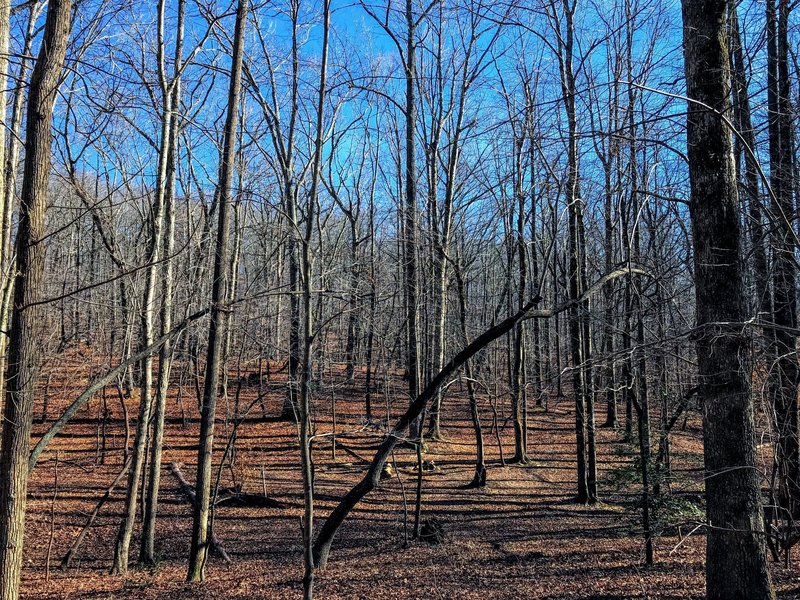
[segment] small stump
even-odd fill
[[[420,531],[420,540],[430,545],[438,545],[446,541],[446,534],[444,528],[444,524],[438,519],[434,517],[423,521]]]

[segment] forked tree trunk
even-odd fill
[[[161,473],[161,462],[164,436],[166,405],[173,351],[173,341],[169,340],[162,345],[159,352],[159,368],[154,406],[152,442],[150,457],[150,472],[144,505],[144,516],[139,560],[143,563],[155,565],[155,529]],[[165,260],[161,265],[161,274],[163,295],[160,327],[162,336],[171,331],[173,318],[174,264],[171,256],[174,250],[175,234],[175,190],[178,154],[179,121],[174,114],[170,121],[165,183],[163,246]],[[169,87],[165,86],[164,93],[172,95],[171,106],[175,111],[180,108],[181,91],[180,72],[182,65],[183,32],[185,0],[178,0],[178,11],[177,35],[174,53],[174,74]],[[162,47],[160,65],[163,74],[165,70]]]
[[[155,337],[156,300],[155,296],[163,244],[162,233],[167,192],[167,167],[171,151],[170,146],[173,115],[172,95],[162,77],[163,106],[160,118],[160,140],[150,236],[146,258],[148,262],[142,299],[141,314],[140,348],[146,348],[152,344]],[[130,543],[132,538],[136,517],[141,485],[146,475],[146,463],[153,398],[153,356],[149,354],[142,359],[139,406],[139,415],[134,442],[133,457],[128,482],[123,518],[118,531],[111,572],[117,574],[125,574],[128,569]],[[163,70],[164,14],[166,0],[160,0],[158,5],[159,17],[158,45],[159,65]]]
[[[697,354],[704,416],[703,421],[707,513],[706,586],[708,600],[761,600],[774,598],[765,553],[765,540],[758,472],[756,465],[754,416],[750,385],[749,340],[741,325],[747,318],[740,250],[740,227],[736,178],[730,128],[725,120],[730,113],[731,88],[726,29],[728,2],[724,0],[683,0],[685,66],[688,101],[687,138],[691,195],[690,213],[693,235],[697,322]]]

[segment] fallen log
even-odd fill
[[[227,489],[221,491],[214,503],[215,507],[223,505],[230,507],[253,508],[268,508],[281,509],[286,507],[284,504],[265,495],[248,493],[237,489]]]

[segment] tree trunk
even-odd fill
[[[54,106],[64,63],[72,16],[72,0],[50,0],[40,51],[30,79],[26,132],[26,146],[16,251],[16,271],[6,379],[7,387],[4,411],[2,444],[0,448],[0,521],[0,599],[15,600],[19,595],[28,482],[28,456],[36,385],[40,370],[41,336],[44,323],[44,306],[40,304],[45,267],[46,246],[43,242],[51,162],[51,131]]]
[[[9,54],[11,0],[0,0],[0,122],[6,124],[7,106],[7,93],[6,93],[9,68],[8,58]],[[13,193],[6,193],[6,187],[13,184],[13,178],[9,184],[8,177],[8,172],[5,168],[7,151],[6,136],[6,126],[0,128],[0,282],[5,282],[6,267],[9,262],[9,247],[2,243],[2,220],[7,211],[6,204],[13,203]],[[6,344],[6,336],[1,336],[0,343],[0,373],[2,373],[3,367],[2,362]],[[8,146],[9,150],[17,144],[13,137],[18,132],[12,126],[11,132],[12,140]],[[0,394],[2,394],[4,383],[0,374]],[[22,64],[21,71],[26,67]],[[4,287],[0,285],[0,291]],[[12,111],[12,118],[15,116]]]
[[[739,134],[735,139],[735,146],[744,163],[744,174],[740,173],[741,187],[746,194],[748,219],[752,250],[752,266],[754,285],[754,309],[760,314],[760,320],[771,312],[771,303],[767,259],[764,243],[765,237],[762,214],[763,208],[760,192],[759,169],[755,152],[755,137],[752,121],[744,53],[739,28],[737,10],[731,6],[730,16],[733,110],[735,121]]]
[[[582,296],[585,283],[585,239],[582,202],[580,195],[578,140],[576,109],[575,103],[576,89],[573,60],[575,0],[563,0],[563,15],[565,22],[565,30],[561,39],[560,57],[562,89],[568,124],[567,181],[568,249],[568,297],[571,301],[568,317],[569,340],[572,363],[572,379],[576,408],[575,424],[576,432],[577,478],[577,503],[594,502],[597,494],[590,489],[591,469],[587,462],[591,454],[587,438],[587,399],[590,389],[588,359],[588,304],[576,301]],[[589,434],[593,437],[593,417],[592,413]]]
[[[728,5],[725,0],[683,0],[684,50],[688,101],[687,138],[691,192],[690,212],[693,236],[698,331],[696,339],[702,402],[704,409],[703,421],[708,529],[706,554],[707,596],[710,600],[757,600],[774,598],[765,553],[763,516],[755,451],[755,430],[748,358],[750,342],[741,324],[747,317],[740,251],[740,224],[731,132],[722,115],[730,113],[730,74],[725,25]]]
[[[248,0],[238,0],[233,44],[231,72],[223,146],[217,189],[218,199],[218,219],[214,265],[214,273],[206,368],[198,450],[196,490],[197,502],[194,508],[192,536],[187,581],[202,581],[210,542],[209,528],[213,441],[215,416],[222,362],[223,347],[228,317],[226,304],[229,290],[231,186],[233,176],[240,101],[245,28]]]
[[[475,471],[469,487],[481,488],[485,487],[487,478],[487,470],[485,462],[484,442],[477,401],[472,363],[472,359],[467,359],[464,364],[464,369],[467,381],[467,387],[471,421],[475,432],[476,448]],[[460,263],[455,265],[454,272],[458,294],[459,312],[459,321],[462,338],[462,343],[465,347],[468,343],[467,322],[467,298],[466,289]]]
[[[777,435],[778,501],[792,518],[797,517],[800,500],[800,444],[798,420],[797,388],[799,374],[796,351],[797,304],[796,291],[797,268],[795,263],[796,237],[793,227],[794,201],[792,163],[792,115],[789,97],[791,84],[788,71],[788,0],[779,0],[777,15],[774,0],[767,0],[768,89],[770,181],[774,196],[772,210],[774,221],[770,236],[774,263],[772,275],[774,305],[773,320],[777,327],[771,332],[773,337],[773,359],[775,367],[770,386],[773,398]]]
[[[328,43],[330,28],[330,0],[323,0],[323,32],[321,62],[315,126],[314,153],[312,162],[311,181],[306,212],[306,225],[302,245],[303,303],[303,343],[299,406],[299,435],[304,504],[302,524],[304,566],[303,589],[304,600],[312,600],[315,575],[315,560],[313,552],[314,486],[314,469],[312,447],[312,420],[310,387],[312,372],[312,357],[314,337],[312,311],[312,264],[311,247],[315,215],[317,215],[318,191],[324,139],[323,138],[327,77]],[[333,441],[334,449],[336,441],[334,437]]]
[[[173,340],[168,340],[161,347],[159,353],[159,369],[154,410],[152,442],[150,461],[150,474],[145,501],[140,557],[142,563],[155,565],[155,529],[161,473],[161,463],[165,423],[166,404],[173,352]],[[161,337],[172,329],[174,284],[174,263],[170,257],[174,251],[175,233],[175,189],[178,154],[179,123],[176,115],[172,115],[170,122],[165,179],[163,248],[165,259],[161,266],[161,273],[163,296],[161,311]],[[183,31],[185,0],[178,0],[178,10],[177,35],[174,54],[174,75],[170,85],[172,89],[164,89],[163,93],[173,95],[170,104],[173,110],[180,110],[181,91],[180,72],[182,65]],[[164,67],[162,46],[160,65],[163,73]]]
[[[512,418],[514,430],[515,453],[510,462],[526,464],[530,461],[527,452],[527,400],[524,382],[526,366],[526,351],[525,342],[526,328],[524,322],[520,322],[515,328],[512,335],[513,343],[513,361],[511,385],[512,389]],[[522,164],[522,146],[524,138],[520,137],[515,143],[515,161],[517,178],[515,194],[517,202],[517,213],[516,234],[518,278],[517,301],[516,309],[519,310],[524,304],[527,291],[527,277],[528,271],[525,235],[526,204],[522,186],[523,169]]]
[[[407,364],[409,402],[414,402],[419,394],[420,380],[418,328],[419,320],[417,273],[417,176],[415,155],[416,99],[416,18],[413,13],[413,0],[406,0],[405,15],[407,30],[407,37],[405,63],[405,196],[404,229],[405,240],[404,249],[404,283],[406,294]],[[411,425],[411,435],[415,438],[420,437],[422,429],[418,416]]]
[[[3,185],[2,208],[0,215],[0,254],[2,258],[0,265],[0,329],[8,332],[15,277],[12,273],[12,221],[19,156],[23,137],[21,132],[25,101],[26,86],[18,85],[15,91],[9,127],[9,141],[4,163],[1,163]],[[44,4],[30,6],[28,22],[19,68],[16,77],[19,82],[26,80],[29,69],[31,50],[36,31],[36,24]],[[0,399],[5,386],[5,364],[8,342],[8,336],[0,336]]]
[[[140,348],[151,346],[155,337],[156,300],[155,296],[163,243],[162,234],[167,190],[167,168],[171,152],[170,146],[173,116],[172,94],[166,90],[166,84],[162,77],[163,105],[161,116],[160,141],[154,200],[152,210],[149,246],[146,254],[147,266],[141,311]],[[149,440],[150,422],[153,405],[153,356],[148,354],[142,359],[139,406],[139,415],[134,443],[132,464],[129,475],[124,514],[118,533],[111,572],[124,575],[128,571],[129,550],[136,518],[139,491],[146,473],[146,458]],[[158,47],[160,71],[163,77],[164,17],[165,0],[159,0],[159,32]]]

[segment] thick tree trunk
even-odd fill
[[[0,528],[0,599],[14,600],[18,597],[22,563],[28,476],[28,458],[36,383],[39,375],[44,306],[40,304],[45,267],[46,246],[43,241],[51,162],[51,131],[54,106],[64,63],[72,16],[72,2],[68,0],[50,0],[40,52],[30,80],[26,132],[26,147],[16,251],[16,269],[6,381],[7,386],[4,410],[2,444],[0,448]]]
[[[742,324],[746,319],[745,293],[741,265],[738,199],[731,133],[724,116],[730,113],[730,73],[725,25],[728,5],[725,0],[683,0],[685,62],[688,102],[687,137],[691,191],[690,211],[693,235],[697,314],[697,349],[704,421],[707,516],[707,597],[711,600],[757,600],[774,598],[766,558],[761,496],[755,453],[755,430],[748,358],[750,343]]]

